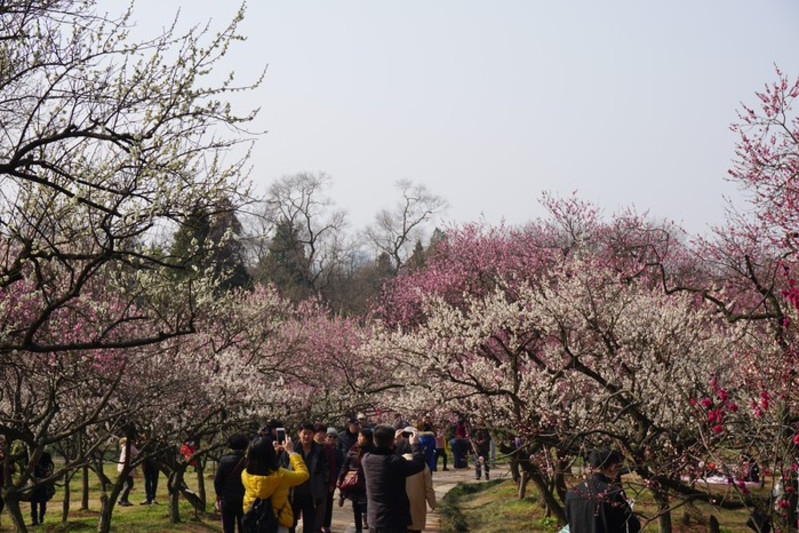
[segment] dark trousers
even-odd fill
[[[447,471],[447,462],[448,458],[444,448],[436,448],[434,455],[436,469],[435,467],[433,470],[437,470],[437,466],[438,460],[439,457],[443,459],[443,469]]]
[[[334,491],[329,491],[326,498],[326,501],[324,517],[322,522],[322,526],[328,528],[331,526],[333,509]]]
[[[369,533],[407,533],[407,527],[369,527]]]
[[[242,531],[242,526],[241,522],[243,514],[244,514],[241,500],[228,502],[223,499],[221,509],[222,524],[223,528],[223,533],[233,533],[237,530],[241,533]]]
[[[154,502],[156,498],[157,487],[158,485],[159,471],[157,467],[146,467],[143,469],[144,479],[145,499],[150,502]]]
[[[43,523],[46,511],[47,505],[46,499],[31,500],[31,510],[32,522],[34,525]]]
[[[367,505],[365,502],[361,503],[353,501],[353,512],[356,531],[362,531],[363,527],[363,522],[367,512]]]
[[[132,489],[134,485],[134,479],[132,476],[128,476],[126,480],[124,481],[123,486],[123,490],[119,499],[120,502],[128,502],[129,494]]]
[[[291,533],[295,533],[298,520],[301,515],[303,523],[303,533],[318,533],[314,530],[316,523],[316,503],[311,494],[297,495],[295,494],[291,504],[294,515],[294,527],[290,528]]]

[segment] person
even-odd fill
[[[435,448],[436,450],[436,434],[427,416],[423,419],[422,425],[420,426],[419,441],[424,454],[426,463],[431,471],[435,471],[437,462]]]
[[[416,427],[407,426],[395,430],[394,437],[394,452],[399,455],[403,455],[411,452],[410,438],[413,433],[417,433]],[[421,451],[424,455],[424,450]]]
[[[155,456],[151,453],[149,453],[142,462],[142,469],[144,478],[145,500],[140,503],[140,505],[147,505],[158,504],[156,497],[159,475],[159,471],[158,462]]]
[[[468,438],[469,438],[465,420],[463,417],[460,416],[453,429],[454,434],[450,441],[450,446],[453,456],[453,467],[456,469],[465,468],[467,467],[466,456],[468,452]]]
[[[352,447],[344,460],[340,470],[337,483],[340,491],[340,498],[339,505],[343,505],[344,498],[349,499],[352,503],[353,514],[356,533],[361,533],[364,527],[368,528],[368,521],[363,521],[366,517],[367,503],[365,480],[362,464],[363,455],[373,449],[373,432],[369,429],[360,429],[356,444]],[[357,472],[359,481],[356,487],[348,489],[341,489],[341,485],[347,475],[351,471]]]
[[[231,436],[228,440],[230,452],[221,456],[214,479],[214,486],[221,513],[223,532],[227,533],[242,532],[243,501],[245,489],[242,482],[241,475],[246,465],[246,458],[245,453],[249,444],[249,440],[246,435],[240,433]]]
[[[438,459],[441,458],[443,459],[443,471],[448,471],[447,464],[447,455],[445,447],[446,445],[446,440],[444,434],[440,431],[435,432],[435,445],[433,462],[432,471],[437,471]]]
[[[311,477],[293,490],[292,507],[295,511],[294,522],[291,533],[295,532],[299,516],[302,516],[303,524],[303,533],[319,533],[314,530],[316,523],[316,515],[326,496],[329,480],[328,464],[323,447],[314,441],[315,428],[313,423],[307,422],[302,425],[299,435],[300,443],[298,451],[307,467]]]
[[[327,491],[316,509],[316,523],[314,530],[317,532],[329,533],[329,527],[332,520],[332,504],[333,494],[336,488],[337,468],[335,452],[333,447],[327,445],[327,426],[320,423],[314,424],[314,442],[321,447],[327,466],[328,476]],[[325,525],[326,516],[330,516],[327,527]]]
[[[356,415],[356,418],[360,427],[360,428],[367,429],[373,429],[374,426],[368,422],[367,416],[363,413],[359,411]]]
[[[196,459],[194,455],[197,450],[197,446],[193,440],[186,440],[180,448],[179,452],[184,461],[190,466],[194,466],[195,472],[197,469],[197,463]]]
[[[343,463],[344,457],[338,445],[338,431],[333,427],[327,427],[325,434],[325,447],[330,471],[331,483],[325,501],[325,510],[320,529],[323,533],[330,533],[332,521],[333,503],[334,494],[336,487],[337,477]]]
[[[373,434],[375,447],[370,451],[364,453],[361,461],[365,479],[367,500],[367,514],[370,533],[405,533],[411,522],[408,497],[405,489],[406,478],[423,470],[425,465],[424,458],[419,443],[418,432],[413,432],[409,437],[412,459],[407,460],[395,453],[395,429],[387,425],[378,425]]]
[[[432,474],[428,465],[425,465],[424,470],[406,478],[406,490],[409,501],[411,517],[411,524],[408,528],[408,533],[419,533],[426,528],[427,506],[428,504],[432,510],[435,510],[437,503],[432,481]],[[412,460],[412,454],[405,454],[403,457],[407,460]]]
[[[126,436],[119,439],[120,453],[119,460],[117,466],[118,472],[122,473],[129,464],[138,454],[138,450],[132,442],[128,444]],[[129,468],[126,476],[123,482],[123,489],[119,500],[118,505],[123,506],[129,506],[133,505],[129,500],[129,495],[134,485],[134,477],[135,468]],[[128,447],[130,455],[128,456]]]
[[[30,496],[31,508],[32,524],[35,525],[43,524],[47,506],[47,502],[55,492],[53,483],[41,483],[42,480],[49,478],[53,475],[54,469],[54,463],[51,455],[47,450],[43,450],[34,468],[33,475],[33,480],[36,484],[32,491]]]
[[[342,452],[343,456],[347,455],[351,448],[355,445],[358,438],[358,433],[361,428],[357,418],[349,418],[344,431],[339,433],[339,448]]]
[[[567,492],[565,500],[565,514],[571,533],[638,533],[641,528],[640,522],[634,514],[621,487],[616,483],[624,458],[620,452],[604,447],[590,451],[589,462],[592,472],[588,479]]]
[[[289,502],[289,489],[307,481],[309,477],[309,472],[300,454],[296,453],[291,438],[287,436],[286,441],[279,449],[285,451],[288,455],[292,470],[280,467],[277,460],[276,447],[271,438],[255,437],[248,448],[247,455],[247,465],[241,474],[241,481],[244,488],[244,494],[242,502],[242,511],[246,512],[255,500],[270,498],[271,504],[279,525],[278,533],[286,533],[294,524],[293,510]]]
[[[471,437],[472,447],[475,453],[475,480],[481,480],[481,467],[485,474],[485,479],[490,480],[490,450],[491,440],[489,432],[484,428],[475,429]]]

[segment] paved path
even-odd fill
[[[442,499],[447,492],[462,482],[476,482],[473,468],[471,467],[457,470],[439,471],[433,473],[433,482],[437,500]],[[334,508],[331,529],[332,533],[355,533],[354,523],[351,502],[345,500],[344,507],[338,507],[338,492],[334,498]],[[426,533],[440,533],[440,525],[438,512],[428,510]],[[492,471],[492,478],[508,477],[509,473],[505,468],[501,467]]]

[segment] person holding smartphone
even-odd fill
[[[370,530],[374,528],[382,533],[405,533],[412,522],[406,488],[406,478],[422,471],[425,466],[424,458],[419,442],[419,433],[411,428],[404,428],[410,434],[408,440],[411,450],[411,459],[407,460],[395,452],[395,428],[387,425],[380,425],[375,428],[373,436],[375,448],[364,454],[361,461],[365,479],[367,499],[367,513]]]

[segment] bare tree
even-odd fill
[[[402,197],[393,208],[380,210],[375,217],[375,224],[364,231],[365,238],[376,247],[378,251],[387,255],[391,262],[394,273],[398,272],[406,262],[412,253],[415,244],[423,238],[426,224],[447,208],[447,202],[441,197],[432,193],[424,184],[415,184],[408,180],[401,180],[396,183]]]
[[[300,292],[301,296],[307,296],[325,289],[330,282],[331,274],[337,269],[346,246],[343,242],[343,231],[346,226],[345,212],[335,208],[334,203],[324,194],[332,179],[325,174],[300,173],[284,176],[270,186],[259,221],[249,227],[260,227],[262,232],[261,239],[255,239],[253,250],[260,250],[261,256],[257,258],[256,279],[275,281],[285,291],[291,286],[300,286],[305,289]]]

